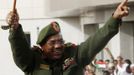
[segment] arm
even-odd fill
[[[18,15],[16,10],[15,14],[14,12],[11,12],[9,13],[7,19],[8,17],[7,21],[10,26],[11,24],[10,28],[11,26],[9,33],[10,33],[9,38],[9,39],[11,46],[12,51],[14,60],[17,66],[23,70],[24,72],[29,71],[31,66],[33,66],[33,57],[34,59],[33,55],[34,55],[31,49],[30,50],[30,46],[27,41],[21,26],[18,21],[19,21]]]
[[[23,70],[24,72],[27,71],[29,71],[27,70],[34,65],[32,65],[33,61],[33,53],[31,49],[30,50],[30,46],[27,41],[21,26],[20,26],[14,31],[10,30],[10,32],[9,39],[12,51],[14,60],[17,66]]]
[[[126,0],[124,1],[118,6],[113,15],[106,23],[104,27],[98,30],[95,34],[88,38],[85,42],[81,43],[78,49],[78,51],[77,60],[80,65],[84,67],[86,65],[90,63],[95,55],[103,49],[104,47],[113,36],[118,33],[119,25],[121,21],[121,18],[128,15],[128,11],[127,2],[129,0]]]
[[[85,42],[81,43],[78,49],[78,60],[80,60],[79,63],[86,65],[90,63],[98,52],[100,52],[108,42],[118,31],[118,29],[120,21],[119,19],[114,19],[112,16],[108,21],[103,28],[99,29],[95,34],[88,38]]]

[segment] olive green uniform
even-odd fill
[[[10,32],[9,41],[10,41],[13,54],[13,57],[16,64],[25,74],[26,75],[63,75],[83,75],[83,68],[92,61],[96,54],[102,50],[102,49],[113,36],[117,33],[118,33],[119,25],[121,21],[119,19],[115,19],[111,17],[105,25],[105,26],[98,30],[95,34],[90,37],[84,42],[83,41],[80,45],[76,45],[69,43],[65,44],[65,50],[64,55],[62,59],[58,61],[51,61],[48,59],[44,58],[41,51],[39,47],[30,48],[30,46],[27,41],[24,35],[24,33],[20,24],[20,27],[16,30],[10,30]]]

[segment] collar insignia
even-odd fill
[[[68,69],[70,66],[76,63],[74,59],[75,58],[68,58],[64,61],[63,70],[64,70]]]
[[[40,64],[40,68],[43,69],[49,70],[49,68],[50,70],[49,65],[44,64]]]

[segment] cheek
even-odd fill
[[[63,44],[60,49],[62,49],[60,50],[64,52],[65,46]]]
[[[131,69],[134,74],[134,68],[132,69]]]
[[[46,45],[45,45],[42,47],[43,51],[43,52],[47,53],[52,52],[53,48],[53,47]]]

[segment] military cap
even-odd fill
[[[60,27],[58,23],[56,22],[51,22],[50,24],[43,28],[40,32],[38,36],[37,42],[36,43],[40,45],[41,45],[41,44],[46,42],[48,37],[56,34],[60,33]]]

